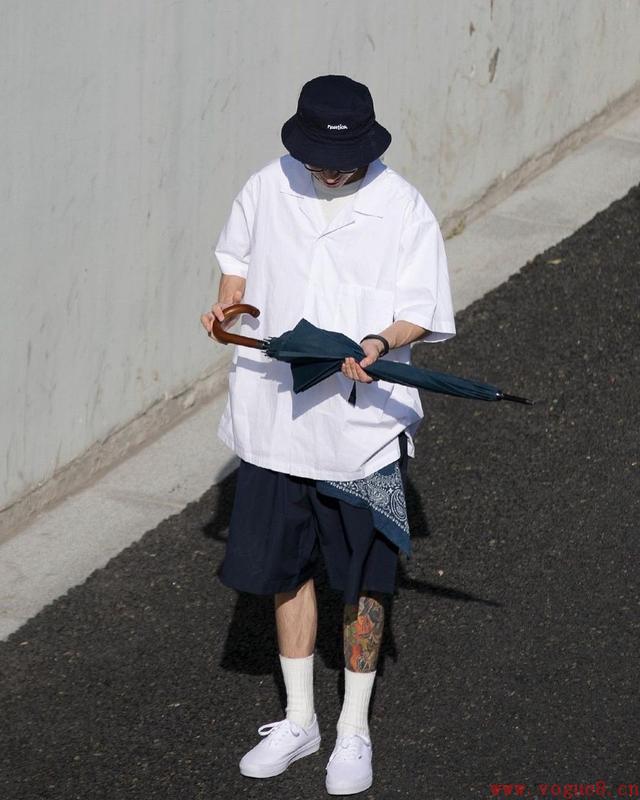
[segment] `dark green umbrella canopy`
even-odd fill
[[[217,319],[213,325],[212,334],[220,341],[231,342],[262,349],[268,356],[291,364],[294,394],[305,391],[331,375],[340,371],[345,358],[353,357],[359,362],[367,355],[358,343],[341,333],[318,328],[302,317],[293,329],[279,336],[260,340],[228,333],[221,328]],[[379,359],[363,370],[372,378],[459,397],[491,401],[508,400],[521,403],[532,404],[530,400],[505,393],[495,386],[384,359]],[[237,304],[224,309],[225,319],[244,312],[258,317],[259,311],[255,307],[245,304]],[[348,402],[355,404],[355,383]]]

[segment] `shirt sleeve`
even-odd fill
[[[255,213],[255,176],[252,176],[234,200],[229,217],[214,248],[214,252],[223,274],[235,275],[246,278],[250,259],[252,232]]]
[[[400,243],[400,254],[394,302],[394,320],[404,320],[424,328],[428,331],[423,337],[411,343],[443,341],[452,337],[456,332],[444,242],[437,220],[420,194],[416,192],[406,211]]]

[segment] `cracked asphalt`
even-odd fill
[[[487,381],[538,401],[534,407],[463,400],[421,393],[426,417],[409,464],[408,502],[415,555],[401,559],[398,594],[387,606],[387,624],[369,720],[374,748],[374,785],[360,797],[459,800],[490,797],[490,784],[519,782],[532,797],[536,784],[605,783],[639,783],[640,704],[638,700],[640,637],[639,534],[640,186],[571,236],[535,258],[511,279],[458,315],[458,335],[448,343],[415,347],[414,363]],[[257,726],[283,717],[284,693],[279,671],[271,599],[238,594],[220,585],[215,573],[223,557],[236,473],[172,516],[34,617],[0,646],[0,797],[4,800],[120,800],[228,798],[324,798],[324,769],[333,745],[342,687],[339,596],[319,577],[320,626],[316,654],[316,706],[324,739],[319,753],[295,763],[282,776],[261,781],[241,777],[236,762],[258,739]]]

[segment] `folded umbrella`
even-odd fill
[[[261,340],[227,332],[221,326],[220,320],[214,320],[211,335],[222,343],[234,343],[263,350],[268,356],[291,364],[294,394],[304,391],[340,370],[345,358],[353,357],[359,362],[367,355],[358,343],[341,333],[318,328],[302,317],[293,329],[278,336]],[[531,400],[506,393],[492,385],[384,359],[379,359],[363,370],[372,378],[459,397],[492,401],[503,400],[533,405]],[[225,321],[242,313],[248,313],[255,317],[259,316],[259,309],[248,304],[234,304],[223,310]],[[348,402],[355,404],[355,384]]]

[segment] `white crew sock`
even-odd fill
[[[287,694],[286,718],[291,720],[306,730],[313,722],[314,712],[313,685],[313,665],[314,653],[306,657],[294,658],[279,656]]]
[[[345,695],[341,714],[337,724],[338,737],[347,736],[358,734],[370,741],[368,721],[368,711],[371,694],[377,671],[363,672],[355,672],[345,668]]]

